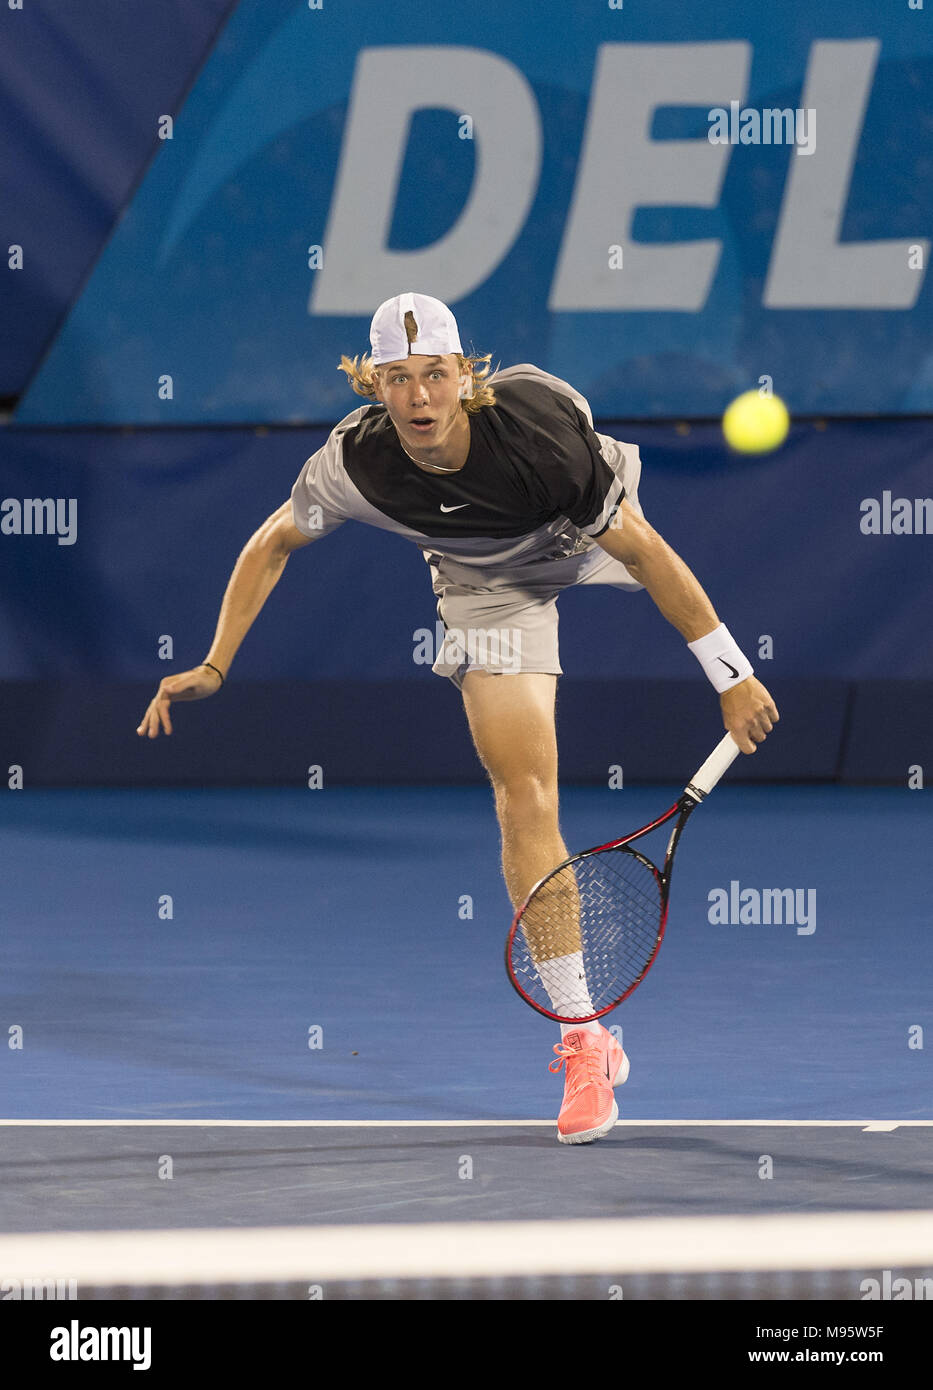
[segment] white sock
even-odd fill
[[[578,951],[565,956],[536,962],[536,968],[556,1012],[586,1015],[594,1011],[586,983],[582,952]],[[578,1029],[596,1033],[601,1028],[597,1020],[584,1023],[561,1023],[561,1038]]]
[[[593,1033],[599,1033],[601,1025],[597,1019],[592,1021],[573,1024],[560,1023],[561,1037],[562,1040],[570,1033],[577,1031],[585,1031]]]

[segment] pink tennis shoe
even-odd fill
[[[557,1073],[566,1062],[564,1099],[558,1118],[558,1138],[561,1143],[581,1144],[591,1142],[609,1132],[618,1118],[619,1112],[612,1088],[625,1083],[629,1073],[629,1060],[622,1047],[605,1027],[600,1025],[598,1033],[582,1029],[568,1033],[553,1049],[558,1058],[549,1065],[550,1072]]]

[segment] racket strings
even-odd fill
[[[518,984],[531,1001],[569,1021],[583,1019],[618,1002],[642,977],[656,950],[662,919],[661,885],[655,870],[626,848],[598,852],[569,863],[545,880],[530,898],[512,941],[512,965]]]

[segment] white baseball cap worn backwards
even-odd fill
[[[411,354],[430,356],[456,353],[463,355],[457,323],[450,309],[440,301],[430,296],[409,292],[394,297],[381,304],[373,317],[370,330],[370,340],[374,366],[405,358]],[[409,345],[404,321],[405,315],[409,311],[413,313],[419,336]]]

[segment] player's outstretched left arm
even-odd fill
[[[703,588],[684,562],[646,521],[635,512],[627,501],[623,501],[611,526],[595,540],[606,552],[622,562],[634,578],[642,584],[662,614],[681,634],[688,643],[696,643],[722,628],[720,620]],[[723,689],[717,679],[724,725],[744,753],[754,753],[778,720],[779,714],[767,689],[749,673]],[[722,683],[734,678],[732,672],[742,673],[737,656],[730,662],[731,649],[724,646],[725,656],[712,656],[722,667]],[[711,670],[701,650],[697,654],[711,678],[719,671],[718,665]]]

